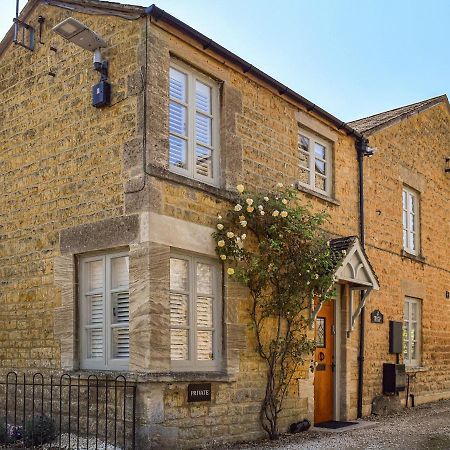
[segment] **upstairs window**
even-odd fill
[[[172,171],[209,184],[218,185],[218,160],[219,94],[218,83],[191,69],[187,69],[183,66],[173,65],[170,67],[169,82],[169,166]]]
[[[80,318],[81,368],[85,369],[114,370],[123,370],[128,368],[129,346],[129,261],[127,253],[116,253],[80,258]]]
[[[170,340],[171,344],[170,351],[173,369],[186,370],[220,370],[221,358],[221,310],[220,269],[214,261],[184,254],[173,254],[170,260]]]
[[[403,249],[408,252],[415,255],[419,254],[419,235],[418,231],[419,219],[419,197],[416,192],[405,186],[402,193],[403,224]]]
[[[419,366],[420,362],[420,344],[421,322],[421,302],[417,299],[406,297],[404,307],[403,341],[403,348],[404,364],[412,366]]]
[[[298,136],[298,148],[300,161],[299,165],[300,177],[299,181],[301,185],[323,194],[330,196],[332,192],[332,185],[331,180],[332,168],[331,145],[329,142],[310,132],[300,129]]]

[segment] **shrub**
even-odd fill
[[[39,445],[51,442],[55,439],[56,435],[56,429],[54,421],[50,418],[44,415],[45,416],[34,416],[34,419],[30,419],[26,422],[24,430],[24,443],[26,447],[30,447],[35,445]]]

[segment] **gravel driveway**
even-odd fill
[[[409,409],[393,416],[379,417],[372,416],[364,420],[374,426],[351,431],[335,433],[318,432],[314,430],[295,435],[283,436],[277,443],[264,441],[227,447],[221,447],[234,450],[255,449],[300,450],[349,449],[353,450],[378,449],[419,449],[423,450],[428,449],[441,450],[450,449],[450,401],[446,400]]]

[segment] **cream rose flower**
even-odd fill
[[[263,206],[262,205],[258,205],[258,209],[261,210],[263,210]]]
[[[247,205],[251,206],[254,202],[254,200],[250,198],[247,198],[246,201]]]
[[[227,258],[227,256],[223,254],[221,255],[220,256],[221,261],[222,260],[226,260]]]
[[[265,196],[264,199],[266,202],[269,201],[269,197]]]
[[[218,225],[217,223],[217,229],[219,230],[223,230],[224,226],[224,225],[219,223]]]
[[[228,268],[227,270],[227,274],[229,275],[233,275],[235,272],[236,271],[232,268]]]
[[[241,184],[240,184],[236,186],[236,188],[239,193],[243,193],[244,191],[244,186]]]
[[[247,221],[244,220],[240,222],[240,224],[242,227],[246,227],[247,225]]]
[[[246,239],[246,234],[245,233],[241,235],[241,239],[244,240]]]
[[[242,206],[240,204],[236,204],[238,205],[235,205],[234,210],[236,211],[240,211],[242,210]]]
[[[282,188],[283,186],[284,185],[280,182],[276,184],[277,189],[278,188]]]
[[[217,216],[218,220],[221,220],[222,218],[222,216],[220,214]]]
[[[274,210],[272,214],[273,215],[271,216],[278,217],[280,213],[279,212],[278,210]]]
[[[260,215],[265,215],[265,213],[262,209],[260,212]]]
[[[282,199],[282,202],[285,206],[288,202],[288,200],[286,199]]]
[[[288,214],[287,211],[283,211],[280,213],[281,217],[285,218],[286,217],[287,217]]]
[[[245,216],[244,215],[240,215],[239,218],[240,221],[245,220]]]
[[[223,240],[219,240],[217,243],[218,247],[224,247],[225,245],[225,241]]]
[[[226,233],[228,234],[226,234],[229,239],[230,237],[230,239],[234,237],[234,233],[230,231],[228,232]]]

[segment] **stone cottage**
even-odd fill
[[[24,40],[11,29],[0,44],[0,371],[67,373],[81,377],[123,374],[137,383],[136,410],[137,448],[190,448],[209,442],[245,441],[264,436],[257,419],[265,385],[264,367],[254,351],[254,338],[247,324],[247,291],[224,277],[211,238],[218,214],[235,196],[235,186],[243,181],[249,189],[266,189],[278,182],[295,183],[300,199],[329,214],[336,247],[347,252],[337,275],[337,299],[317,314],[318,341],[333,345],[319,345],[315,357],[322,366],[313,374],[306,366],[292,385],[281,420],[281,428],[306,417],[315,422],[350,419],[370,412],[372,399],[382,393],[382,363],[394,361],[388,347],[389,320],[405,321],[404,356],[410,370],[421,371],[411,386],[418,400],[427,401],[449,395],[447,348],[450,343],[447,292],[449,283],[448,236],[448,175],[444,167],[450,144],[448,102],[445,96],[348,125],[156,6],[146,8],[92,0],[29,0],[18,19],[32,28],[23,28]],[[188,393],[194,383],[212,391],[205,401],[191,402]],[[385,316],[382,324],[371,323],[367,310],[377,308]],[[405,198],[403,227],[406,237],[402,244],[402,194]],[[407,209],[413,197],[420,213]],[[410,234],[421,237],[412,249]],[[408,221],[415,213],[414,231]]]

